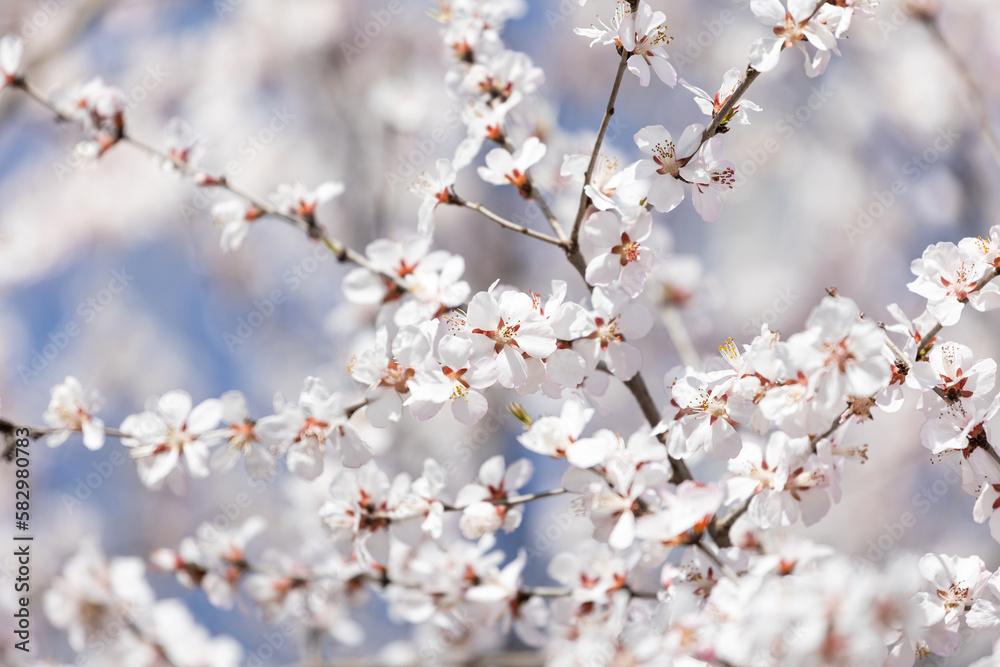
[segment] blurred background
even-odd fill
[[[94,164],[73,155],[80,129],[55,123],[43,108],[10,89],[0,95],[0,415],[15,422],[40,425],[51,387],[72,374],[108,398],[102,414],[110,427],[169,389],[185,389],[198,401],[238,388],[247,395],[253,416],[268,415],[276,391],[294,401],[306,376],[320,376],[331,388],[361,392],[345,371],[351,357],[369,344],[375,312],[345,303],[340,285],[347,267],[317,259],[306,236],[275,221],[257,223],[239,253],[223,255],[208,209],[230,195],[194,188],[127,145],[117,146]],[[913,9],[927,4],[885,0],[872,20],[857,20],[824,77],[807,79],[799,52],[784,53],[779,68],[760,77],[746,96],[764,108],[725,135],[725,156],[736,164],[739,179],[716,223],[704,223],[687,201],[668,215],[655,214],[657,247],[689,296],[681,314],[700,353],[711,358],[727,336],[747,343],[764,322],[787,336],[797,331],[830,285],[857,301],[870,318],[892,322],[885,306],[895,302],[915,318],[922,301],[907,290],[910,263],[929,243],[985,234],[998,219],[1000,168],[986,151],[964,81]],[[319,218],[332,234],[359,250],[378,237],[404,238],[415,232],[419,199],[405,189],[439,157],[450,157],[464,133],[443,83],[449,60],[426,0],[403,0],[401,13],[366,37],[364,30],[388,3],[368,0],[5,0],[0,7],[0,32],[23,36],[27,77],[43,90],[99,76],[126,92],[130,133],[162,146],[167,121],[179,115],[207,142],[206,167],[263,196],[295,178],[312,187],[330,179],[346,183],[347,193],[319,209]],[[156,547],[172,547],[204,521],[214,521],[249,483],[243,468],[190,483],[185,497],[143,489],[129,460],[103,476],[117,440],[92,453],[73,438],[60,448],[34,447],[35,582],[49,581],[86,536],[97,536],[108,554],[147,556]],[[992,570],[1000,565],[1000,553],[987,528],[971,521],[972,498],[944,479],[945,464],[933,464],[917,435],[922,422],[912,405],[853,432],[853,440],[870,445],[868,463],[847,465],[844,499],[819,526],[790,530],[881,565],[891,554],[873,548],[906,511],[919,519],[889,549],[981,556]],[[563,219],[572,216],[579,194],[558,177],[562,154],[589,150],[607,100],[618,57],[571,31],[612,15],[611,0],[535,0],[503,32],[508,48],[526,51],[547,76],[539,95],[520,109],[523,125],[550,145],[536,173]],[[370,434],[384,469],[419,474],[423,458],[462,459],[449,487],[454,492],[492,454],[532,458],[538,470],[526,491],[558,486],[563,466],[530,454],[515,442],[520,426],[502,409],[515,395],[492,395],[494,434],[460,428],[446,411],[426,424]],[[585,293],[581,281],[553,248],[507,232],[468,211],[438,209],[436,246],[464,256],[472,290],[486,289],[495,279],[546,294],[552,277],[568,280],[572,296]],[[681,77],[713,94],[727,69],[745,69],[748,44],[766,32],[741,0],[649,1],[669,17],[671,57]],[[255,513],[270,524],[249,552],[292,543],[305,564],[322,557],[328,543],[316,515],[330,474],[310,484],[284,473],[251,500],[236,523]],[[990,0],[953,0],[940,9],[940,27],[983,87],[989,110],[1000,110],[1000,6]],[[604,150],[630,161],[639,158],[631,136],[644,125],[663,124],[677,135],[688,123],[705,122],[687,90],[626,78]],[[528,581],[544,585],[547,559],[589,532],[586,522],[573,517],[566,497],[529,506],[522,530],[499,541],[508,554],[529,548]],[[253,652],[267,626],[252,613],[218,611],[165,575],[148,576],[161,597],[181,597],[212,632],[231,634]],[[543,222],[510,188],[489,188],[467,169],[456,190],[504,215]],[[661,377],[680,360],[662,325],[641,342],[645,375],[659,404],[664,402]],[[998,315],[970,312],[946,336],[971,346],[980,357],[999,355]],[[612,425],[630,433],[642,420],[630,396],[614,381],[595,426]],[[374,630],[359,648],[329,650],[370,654],[410,628],[382,622],[378,603],[359,610],[357,619]],[[47,627],[34,598],[41,656],[72,660],[66,640]],[[231,336],[277,290],[287,298],[246,339]],[[10,605],[10,557],[0,557],[4,579],[0,607]],[[292,641],[264,664],[294,663],[297,649]],[[558,411],[558,404],[538,399],[525,404],[534,415]],[[696,477],[708,479],[721,469],[710,462],[695,465]],[[961,664],[989,647],[969,646],[952,664]],[[110,291],[115,274],[129,277],[125,290]],[[658,308],[659,292],[650,284],[646,301]],[[3,493],[0,514],[11,510],[12,494]],[[10,488],[12,469],[2,465],[3,488]]]

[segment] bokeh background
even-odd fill
[[[345,367],[370,340],[374,313],[345,303],[340,285],[347,268],[317,257],[309,239],[276,221],[257,224],[239,253],[223,255],[208,209],[228,194],[196,190],[128,146],[117,146],[95,164],[81,161],[71,152],[80,130],[53,122],[44,109],[11,90],[0,93],[0,407],[6,419],[39,425],[52,386],[71,374],[104,392],[108,426],[141,409],[147,398],[180,387],[200,401],[234,388],[247,394],[254,416],[268,415],[276,391],[294,400],[306,375],[321,376],[330,387],[359,393]],[[699,351],[710,358],[727,336],[746,343],[764,322],[788,335],[796,331],[830,285],[856,300],[872,319],[890,320],[885,305],[895,302],[916,317],[922,304],[908,289],[910,263],[929,243],[985,233],[998,219],[1000,168],[986,151],[964,81],[912,10],[929,4],[886,0],[871,20],[857,20],[824,77],[807,79],[799,52],[785,53],[778,68],[757,80],[747,97],[764,108],[725,136],[726,153],[740,176],[717,222],[704,224],[687,201],[669,215],[656,215],[657,243],[669,266],[699,258],[701,266],[682,316]],[[375,0],[5,0],[0,6],[0,32],[23,35],[28,77],[44,89],[98,75],[124,90],[132,102],[127,122],[133,134],[160,144],[169,119],[180,115],[208,142],[207,166],[262,195],[295,178],[312,187],[328,179],[345,182],[348,191],[318,212],[331,233],[359,249],[377,237],[403,238],[415,231],[418,200],[405,187],[438,157],[450,157],[463,134],[443,82],[449,60],[426,0],[402,0],[402,11],[366,41],[358,37],[388,3]],[[43,586],[88,535],[97,537],[110,555],[147,555],[156,547],[174,546],[249,486],[243,467],[190,484],[184,497],[144,490],[128,460],[92,485],[119,443],[91,453],[75,437],[57,450],[35,444],[33,466],[34,582]],[[972,499],[944,480],[945,464],[933,463],[916,435],[922,421],[911,406],[854,432],[853,440],[870,445],[868,463],[847,465],[844,499],[819,526],[791,530],[880,565],[891,555],[872,548],[907,511],[918,523],[892,539],[892,549],[982,556],[991,569],[1000,566],[997,544],[971,518]],[[585,151],[596,133],[618,58],[571,32],[613,12],[611,0],[531,0],[523,17],[508,24],[503,38],[546,70],[546,83],[521,116],[551,147],[536,173],[564,218],[575,210],[578,194],[558,177],[562,154]],[[371,436],[386,470],[418,473],[423,458],[462,459],[450,487],[454,491],[492,454],[533,458],[538,471],[528,490],[557,486],[562,467],[528,453],[513,440],[520,427],[501,407],[515,397],[494,393],[494,434],[462,430],[449,416]],[[467,258],[466,279],[479,291],[497,279],[545,293],[552,277],[564,278],[578,297],[584,287],[555,249],[506,232],[471,212],[439,210],[436,245]],[[747,66],[746,47],[766,31],[740,0],[650,1],[667,15],[673,42],[666,47],[683,79],[714,92],[727,68]],[[329,545],[315,513],[330,475],[310,485],[283,473],[240,512],[264,516],[271,527],[250,549],[292,544],[303,563],[320,558]],[[990,0],[953,0],[940,9],[940,26],[983,88],[993,122],[1000,119],[1000,6]],[[606,147],[629,161],[639,157],[630,137],[644,125],[661,124],[676,132],[703,118],[686,90],[654,82],[643,90],[627,75]],[[512,556],[520,545],[530,549],[528,580],[544,584],[546,559],[588,532],[562,497],[529,506],[523,528],[499,543]],[[181,597],[212,632],[231,634],[253,652],[267,626],[252,613],[218,611],[165,575],[149,575],[161,597]],[[998,315],[970,312],[947,336],[972,346],[979,356],[998,356]],[[679,359],[662,325],[640,343],[654,398],[663,403],[662,377]],[[457,191],[510,217],[535,215],[510,189],[490,189],[467,170]],[[364,645],[343,652],[372,653],[411,630],[384,621],[375,601],[357,615],[371,630]],[[633,429],[642,418],[626,392],[613,384],[598,424]],[[277,289],[287,300],[236,346],[226,338]],[[36,595],[36,636],[43,656],[70,660],[68,644],[44,622]],[[80,329],[51,360],[37,356],[74,322]],[[10,558],[4,555],[0,610],[10,603]],[[265,664],[292,664],[298,653],[291,642]],[[114,271],[132,277],[124,290],[107,298]],[[951,660],[959,665],[989,648],[975,644]],[[526,404],[536,415],[559,407],[539,399]],[[9,516],[13,493],[0,493],[0,515]],[[695,467],[700,479],[720,472],[707,462]],[[13,471],[4,465],[0,477],[8,490]],[[0,650],[7,660],[10,638],[4,629]]]

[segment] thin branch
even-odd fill
[[[760,76],[761,72],[748,65],[746,72],[737,87],[712,119],[703,132],[699,145],[688,158],[694,157],[703,145],[718,133],[739,101],[756,79]],[[814,17],[827,2],[827,0],[819,0],[806,21]],[[783,50],[787,47],[783,44],[781,48]]]
[[[402,292],[408,292],[408,287],[399,276],[379,269],[362,254],[346,246],[338,240],[328,235],[313,220],[283,213],[262,198],[228,181],[226,176],[212,178],[211,185],[223,188],[246,200],[264,215],[283,220],[304,231],[311,237],[319,241],[341,261],[351,262],[366,269],[387,280]],[[199,172],[186,162],[161,150],[146,142],[131,136],[123,131],[117,141],[129,144],[158,159],[169,163],[186,176],[193,179]],[[76,122],[73,118],[61,110],[46,96],[23,77],[13,81],[12,87],[20,89],[52,112],[58,120],[66,122]]]
[[[852,406],[848,404],[848,407],[834,419],[830,426],[823,432],[819,434],[811,436],[809,442],[812,449],[815,453],[818,444],[823,440],[830,437],[838,428],[843,425],[853,412]]]
[[[531,174],[530,169],[525,171],[525,176],[528,188],[523,194],[525,198],[535,202],[539,207],[559,241],[561,245],[568,245],[568,238],[561,224],[558,219],[551,210]],[[516,148],[510,140],[505,131],[501,135],[500,142],[505,149],[512,154],[516,152]]]
[[[937,14],[926,12],[919,12],[917,16],[927,28],[933,38],[958,72],[969,94],[969,100],[979,129],[990,153],[995,162],[1000,166],[1000,143],[993,125],[984,93],[967,65],[960,54],[955,50],[945,37],[941,29]]]
[[[497,506],[510,507],[528,503],[533,501],[556,496],[570,492],[566,489],[560,488],[550,490],[536,493],[505,497],[485,501]],[[456,506],[448,504],[443,504],[444,511],[464,511],[469,505]]]
[[[885,324],[879,321],[878,325],[883,331],[886,345],[893,353],[897,361],[897,366],[901,366],[904,373],[909,372],[912,366],[905,358],[902,352],[894,342],[889,337],[885,329]],[[940,386],[936,386],[931,390],[947,403],[952,404],[960,399],[957,397],[950,397]]]
[[[746,513],[757,492],[753,492],[723,519],[719,520],[719,515],[714,516],[709,525],[708,530],[714,541],[720,548],[727,548],[732,546],[731,538],[729,534],[732,527],[741,516]]]
[[[598,133],[586,172],[581,190],[580,201],[569,241],[568,254],[572,254],[576,252],[579,246],[579,235],[584,215],[587,209],[589,197],[586,192],[586,188],[590,183],[599,156],[602,143],[611,119],[615,111],[615,104],[630,53],[621,48],[621,58],[612,89]]]
[[[561,245],[565,245],[569,242],[565,232],[560,223],[549,207],[544,197],[538,188],[533,179],[529,177],[528,181],[531,187],[530,197],[539,207],[542,212],[546,217],[551,227],[559,239]]]
[[[661,420],[660,412],[650,394],[647,386],[641,374],[637,372],[632,378],[624,383],[633,395],[649,424],[655,427]],[[692,481],[693,477],[684,460],[668,457],[672,467],[672,475],[670,481],[675,484],[688,480]],[[657,437],[661,443],[666,444],[666,433],[660,433]]]
[[[504,228],[524,235],[528,237],[561,247],[565,246],[560,240],[547,234],[530,229],[512,222],[498,215],[481,204],[467,201],[455,195],[457,200],[453,204],[475,211]]]
[[[886,329],[886,325],[882,322],[878,322],[877,324],[883,331],[885,343],[890,350],[894,355],[899,363],[902,364],[907,372],[911,369],[911,365],[900,349],[888,335]]]
[[[29,430],[29,437],[33,439],[43,436],[66,432],[77,434],[81,434],[83,429],[74,429],[47,427],[18,426],[25,429]],[[134,434],[130,434],[116,429],[112,429],[104,428],[105,435],[120,438],[130,438],[135,437]]]
[[[684,364],[698,370],[702,369],[702,359],[694,345],[690,335],[678,309],[671,305],[663,307],[661,318],[679,356]]]
[[[696,150],[688,157],[693,157],[703,145],[718,133],[723,124],[752,83],[759,77],[762,73],[749,66],[740,83],[720,109],[712,118],[710,122],[703,132],[700,144]]]

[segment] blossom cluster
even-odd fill
[[[931,453],[959,465],[963,490],[976,498],[972,515],[1000,541],[1000,456],[989,424],[1000,409],[995,362],[939,335],[968,312],[1000,309],[1000,225],[985,237],[931,245],[912,265],[911,291],[927,301],[925,311],[911,321],[897,305],[887,308],[896,323],[884,325],[834,288],[814,306],[801,330],[784,337],[767,324],[743,344],[729,338],[711,363],[689,358],[661,378],[668,404],[657,408],[646,387],[639,341],[653,329],[657,311],[687,301],[701,269],[655,251],[657,219],[689,198],[705,222],[717,219],[736,168],[723,158],[723,135],[761,109],[742,94],[791,47],[803,51],[809,76],[821,75],[856,13],[866,15],[872,3],[752,0],[749,9],[772,33],[749,46],[750,70],[730,69],[715,95],[679,78],[668,57],[667,16],[645,1],[619,2],[612,18],[575,32],[619,53],[619,70],[605,122],[591,153],[564,151],[565,137],[539,132],[530,101],[544,86],[544,74],[525,53],[505,48],[501,29],[526,9],[519,0],[453,0],[436,15],[450,63],[443,87],[461,104],[464,140],[412,186],[422,200],[409,236],[374,240],[358,253],[329,235],[334,226],[321,207],[348,190],[339,182],[281,184],[266,201],[201,167],[205,147],[183,121],[173,121],[163,150],[139,143],[126,132],[124,96],[98,79],[43,97],[23,76],[17,38],[0,39],[0,83],[45,99],[58,119],[78,122],[86,136],[78,150],[96,160],[118,143],[134,142],[195,185],[233,194],[210,211],[227,252],[239,249],[255,221],[273,217],[289,222],[352,266],[341,280],[345,300],[371,314],[371,332],[346,365],[352,386],[306,376],[294,401],[277,394],[268,412],[254,416],[243,393],[235,391],[197,401],[180,388],[155,397],[110,429],[99,415],[105,401],[71,375],[53,389],[41,433],[54,448],[78,433],[90,451],[116,440],[126,448],[144,487],[175,491],[243,464],[253,481],[271,480],[282,469],[322,490],[322,497],[296,498],[293,509],[325,532],[323,550],[263,547],[270,528],[257,515],[223,531],[208,522],[177,545],[162,545],[149,556],[150,565],[224,610],[250,603],[269,624],[293,620],[306,636],[320,633],[347,647],[366,640],[359,612],[376,595],[392,619],[407,622],[440,651],[429,658],[412,645],[396,656],[396,664],[435,664],[503,648],[510,632],[554,665],[912,664],[921,657],[953,655],[968,630],[991,632],[1000,626],[1000,577],[979,558],[937,554],[898,558],[879,573],[824,545],[786,536],[786,529],[818,523],[842,497],[842,483],[870,454],[854,437],[856,426],[909,404],[923,412],[920,440]],[[156,601],[139,558],[106,558],[95,544],[85,544],[53,582],[45,597],[46,615],[81,654],[114,618],[125,628],[107,650],[122,665],[239,665],[241,650],[231,639],[210,636],[176,600]],[[544,294],[500,281],[474,287],[462,256],[434,246],[439,207],[464,208],[559,249],[582,277],[581,288],[553,279]],[[476,426],[497,403],[509,404],[525,457],[490,455],[470,480],[457,478],[450,460],[424,458],[418,476],[401,465],[393,437],[413,423],[438,419]],[[661,124],[642,127],[632,137],[637,159],[627,164],[601,152],[601,139],[626,70],[642,85],[682,83],[709,121],[673,133]],[[522,526],[529,505],[567,496],[590,536],[546,563],[547,582],[532,581],[526,547],[510,559],[497,543]],[[505,187],[539,206],[554,236],[520,226],[457,194],[459,178]],[[647,422],[621,432],[603,423],[613,383],[633,393]],[[563,472],[558,488],[538,488],[533,461],[548,459]],[[717,479],[699,480],[701,468],[725,470]],[[571,212],[565,227],[553,210]]]

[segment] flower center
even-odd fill
[[[790,13],[786,13],[784,26],[778,26],[773,29],[774,35],[784,38],[784,48],[791,48],[799,41],[806,39],[802,29],[803,24],[797,23]]]
[[[676,158],[676,148],[673,142],[669,141],[665,143],[658,143],[653,150],[653,159],[660,167],[656,172],[662,175],[678,176],[680,167]]]

